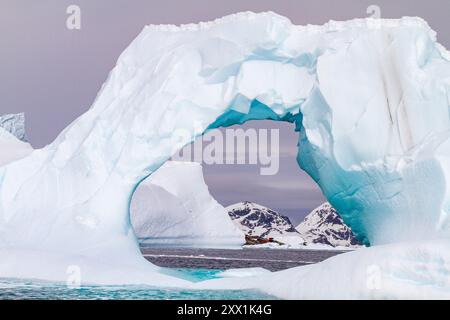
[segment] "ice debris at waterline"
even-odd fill
[[[282,297],[335,297],[343,293],[348,297],[422,297],[428,292],[449,298],[448,270],[450,192],[447,186],[450,172],[449,117],[450,54],[436,40],[436,33],[421,18],[383,19],[358,19],[345,22],[332,21],[322,26],[295,26],[286,18],[269,12],[257,14],[248,12],[229,16],[212,22],[180,26],[147,26],[121,55],[90,109],[66,128],[52,144],[0,168],[0,274],[4,277],[28,277],[44,279],[66,279],[67,265],[78,265],[83,271],[82,281],[100,283],[148,283],[154,285],[188,286],[190,282],[165,275],[141,256],[129,219],[129,205],[136,186],[157,169],[173,154],[207,129],[241,123],[254,118],[295,122],[299,135],[298,162],[316,181],[329,201],[360,240],[375,247],[344,254],[319,264],[248,279],[246,283]],[[377,266],[377,276],[396,285],[367,286],[367,278],[372,262]],[[215,283],[237,285],[227,279],[204,282],[205,286]],[[331,270],[336,270],[336,285],[330,285]],[[410,245],[416,240],[421,246]]]

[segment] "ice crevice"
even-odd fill
[[[186,282],[163,274],[141,256],[129,218],[130,201],[137,187],[182,147],[210,129],[264,119],[294,122],[299,135],[297,162],[319,185],[324,194],[359,238],[374,247],[333,258],[319,264],[261,276],[276,288],[272,290],[255,278],[242,283],[285,297],[303,297],[319,293],[335,297],[346,292],[320,290],[319,281],[347,282],[351,295],[369,297],[375,293],[364,287],[367,266],[378,261],[381,276],[404,270],[392,270],[397,252],[416,253],[410,246],[402,252],[400,243],[420,243],[421,250],[447,261],[449,230],[441,227],[449,225],[450,195],[447,182],[450,178],[449,53],[437,43],[435,34],[421,18],[383,19],[358,19],[342,22],[331,21],[323,26],[295,26],[286,18],[270,12],[257,14],[249,12],[230,16],[212,22],[179,26],[147,26],[121,55],[89,110],[65,129],[53,143],[18,160],[0,164],[0,276],[25,277],[55,280],[65,279],[67,264],[78,264],[84,269],[85,282],[106,283],[122,282],[186,286]],[[328,279],[323,273],[333,266],[343,273],[339,280]],[[399,294],[390,280],[386,280],[385,294],[389,297]],[[231,278],[201,285],[238,286]],[[290,288],[285,295],[276,283]],[[440,278],[431,272],[426,281]]]

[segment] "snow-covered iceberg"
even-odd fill
[[[295,26],[287,18],[271,13],[242,13],[206,23],[177,26],[147,26],[121,55],[89,111],[69,125],[52,144],[0,169],[0,275],[64,278],[67,264],[81,264],[85,281],[135,282],[144,280],[154,284],[163,276],[141,257],[129,217],[130,202],[136,188],[178,150],[209,129],[244,122],[251,119],[269,119],[294,122],[300,135],[297,161],[316,181],[329,201],[361,240],[372,245],[434,239],[448,239],[450,232],[449,146],[450,119],[449,115],[450,55],[436,40],[436,35],[421,18],[404,18],[396,20],[374,19],[358,19],[345,22],[330,22],[322,26]],[[319,286],[321,271],[334,264],[328,260],[326,265],[309,266],[314,277],[280,278],[278,284],[296,282],[290,296],[302,296],[315,280]],[[103,269],[120,271],[120,277],[105,273]],[[442,266],[447,271],[450,260],[442,256]],[[365,257],[382,249],[364,249]],[[343,254],[338,260],[350,263]],[[414,266],[402,264],[403,271]],[[356,288],[349,279],[349,290]],[[164,284],[181,284],[175,280]]]
[[[146,245],[168,245],[214,247],[240,247],[244,242],[244,235],[233,223],[229,217],[227,210],[216,201],[210,194],[203,178],[202,166],[195,162],[188,162],[168,161],[141,184],[134,194],[131,206],[131,222],[137,237]]]
[[[19,113],[17,114],[10,114],[0,115],[0,127],[7,131],[13,135],[18,139],[24,142],[27,142],[27,139],[25,127],[25,114],[23,113]]]
[[[26,143],[25,122],[24,114],[11,114],[9,115],[0,115],[0,167],[14,161],[18,160],[27,156],[34,150],[27,141]]]

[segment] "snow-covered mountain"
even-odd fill
[[[334,247],[358,247],[362,245],[356,238],[350,227],[347,226],[334,208],[327,202],[314,209],[303,221],[303,222],[298,225],[296,229],[308,243],[325,244]]]
[[[276,238],[280,236],[291,235],[299,236],[299,234],[290,221],[289,218],[281,215],[275,211],[261,205],[249,201],[245,201],[227,207],[228,212],[233,221],[245,234],[256,235],[263,237],[272,237]]]
[[[346,225],[333,207],[328,203],[323,204],[311,212],[300,225],[295,228],[290,221],[288,217],[283,216],[277,212],[261,205],[247,201],[235,204],[226,208],[233,221],[245,234],[256,235],[263,237],[272,237],[276,240],[289,244],[292,247],[299,247],[324,248],[328,247],[351,248],[355,248],[362,245],[356,238],[350,228]]]

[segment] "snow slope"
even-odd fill
[[[131,219],[136,235],[143,242],[147,244],[218,247],[239,246],[244,243],[244,235],[230,220],[227,212],[210,194],[204,181],[201,164],[193,162],[182,162],[168,161],[152,175],[143,182],[134,194],[131,209]]]
[[[67,265],[79,264],[83,270],[83,281],[128,283],[146,281],[151,284],[183,285],[179,280],[164,275],[141,256],[129,217],[130,202],[136,187],[182,147],[211,128],[242,123],[251,119],[269,119],[294,122],[300,135],[297,162],[318,184],[326,197],[361,241],[375,246],[364,250],[363,261],[353,267],[353,255],[345,254],[321,264],[280,274],[277,285],[289,288],[290,297],[321,291],[331,295],[339,293],[343,283],[352,296],[357,296],[363,277],[354,278],[346,271],[339,280],[340,287],[329,286],[324,282],[331,267],[365,274],[366,263],[382,255],[383,248],[376,245],[405,243],[405,258],[401,264],[385,264],[387,274],[401,274],[410,290],[409,272],[422,257],[424,265],[436,260],[443,272],[424,268],[424,275],[448,274],[450,261],[446,255],[450,233],[450,139],[449,95],[450,81],[450,54],[436,42],[436,35],[421,18],[383,19],[359,19],[343,22],[330,22],[322,26],[295,26],[286,18],[269,12],[257,14],[248,12],[229,16],[212,22],[180,26],[147,26],[121,55],[90,109],[65,129],[52,144],[22,159],[0,167],[0,276],[42,278],[65,278]],[[417,285],[406,294],[421,297],[427,290],[434,293],[439,282],[427,282],[428,277],[418,277],[428,286]],[[414,240],[423,244],[421,254],[407,245]],[[291,286],[293,273],[299,277],[295,287]],[[442,282],[443,291],[448,290],[448,282]]]
[[[361,243],[357,240],[352,231],[344,222],[335,209],[330,204],[326,202],[313,210],[296,228],[303,238],[309,243],[325,244],[334,247],[340,247],[357,248],[361,246]]]
[[[30,144],[26,142],[24,115],[22,114],[18,114],[16,115],[6,115],[0,116],[0,167],[14,161],[28,156],[33,150]]]
[[[1,148],[0,157],[0,167],[7,164],[25,157],[29,155],[34,149],[27,143],[19,140],[14,136],[2,128],[0,126],[0,150]]]
[[[13,135],[18,139],[22,141],[27,142],[25,126],[25,114],[23,113],[20,113],[16,114],[10,114],[0,115],[0,127],[1,127]]]

